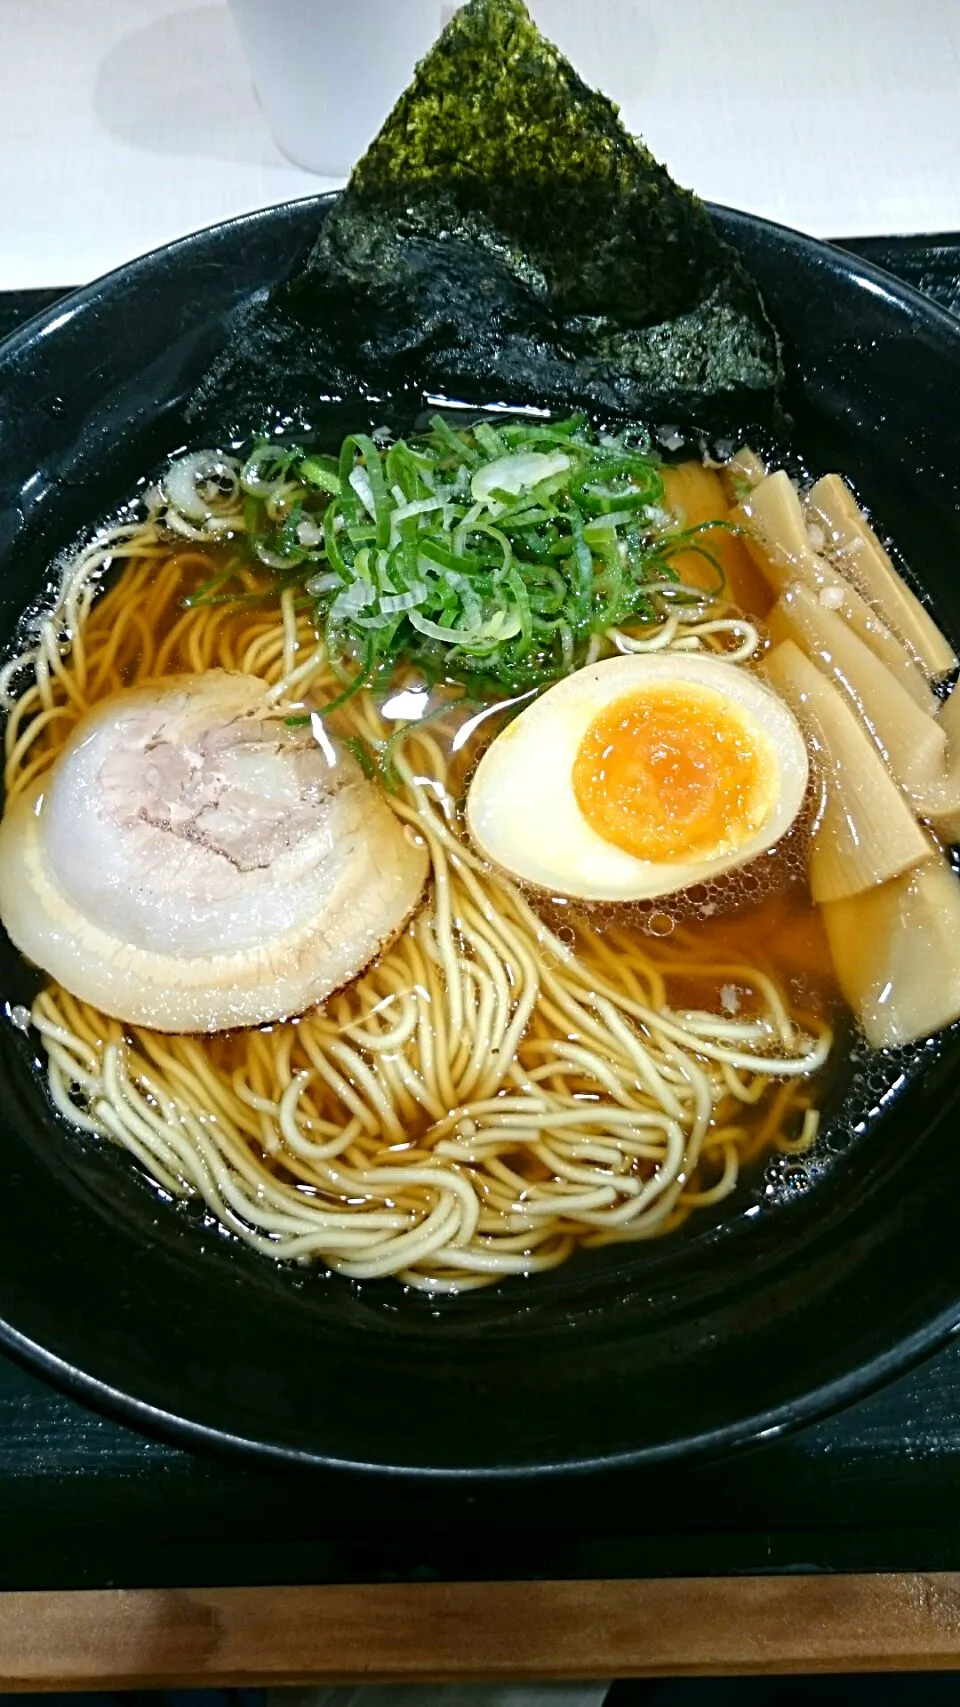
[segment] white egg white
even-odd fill
[[[485,857],[523,881],[556,895],[596,900],[622,901],[660,897],[694,886],[753,859],[777,842],[794,822],[805,797],[809,774],[806,744],[794,716],[781,699],[753,673],[714,657],[695,654],[632,654],[589,665],[557,683],[517,717],[490,745],[474,774],[467,799],[467,824],[473,842]],[[736,707],[741,720],[759,730],[776,771],[771,809],[756,833],[736,848],[722,847],[715,854],[665,862],[643,861],[601,837],[583,815],[574,792],[573,769],[578,749],[596,717],[611,703],[649,684],[694,684],[720,693]]]

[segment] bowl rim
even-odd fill
[[[0,342],[0,364],[30,347],[37,339],[52,334],[73,315],[95,306],[105,288],[138,278],[172,257],[188,253],[217,235],[256,226],[259,222],[310,208],[320,215],[338,200],[342,191],[331,190],[270,204],[200,227],[130,258],[84,284],[66,288],[61,296],[25,320]],[[821,252],[826,257],[842,257],[844,270],[867,284],[874,294],[914,311],[920,311],[949,336],[960,335],[960,318],[919,290],[836,240],[819,238],[788,225],[724,204],[707,201],[702,205],[727,228],[764,231],[789,247],[796,246]]]
[[[462,1484],[554,1480],[558,1477],[598,1475],[711,1455],[777,1438],[864,1397],[918,1363],[960,1332],[960,1298],[891,1347],[803,1394],[708,1431],[689,1431],[662,1443],[535,1464],[434,1466],[355,1459],[287,1445],[189,1419],[139,1398],[82,1369],[0,1318],[0,1347],[17,1360],[84,1403],[123,1422],[179,1446],[210,1450],[251,1462],[380,1478]],[[222,233],[241,231],[277,217],[319,217],[337,201],[339,191],[327,191],[270,204],[185,234],[122,263],[84,285],[70,290],[22,323],[0,343],[0,372],[79,314],[95,310],[104,295],[196,251]],[[812,251],[900,311],[920,316],[943,337],[960,340],[960,318],[874,263],[834,243],[723,204],[706,203],[709,212],[721,222],[724,235],[736,243],[738,232],[758,231],[783,248]]]

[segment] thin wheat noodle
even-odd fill
[[[408,729],[401,747],[367,692],[344,707],[341,726],[391,758],[399,782],[390,804],[429,849],[432,880],[424,908],[392,949],[322,1009],[268,1030],[196,1040],[125,1029],[52,986],[35,999],[32,1017],[44,1043],[51,1100],[72,1125],[122,1144],[171,1196],[201,1200],[207,1211],[261,1252],[292,1261],[319,1261],[361,1280],[388,1275],[437,1294],[555,1267],[576,1247],[661,1236],[699,1206],[718,1203],[736,1188],[743,1158],[764,1143],[795,1152],[814,1140],[817,1117],[802,1083],[827,1057],[830,1029],[817,1017],[800,1016],[768,967],[705,959],[682,933],[646,953],[617,927],[563,941],[510,880],[489,870],[464,840],[441,726]],[[48,766],[87,706],[121,687],[177,670],[236,669],[265,679],[275,704],[322,703],[340,691],[319,635],[288,589],[274,606],[179,605],[184,585],[210,576],[210,559],[188,545],[171,551],[154,522],[107,532],[64,568],[60,592],[30,647],[0,670],[0,693],[8,704],[5,779],[9,798]],[[703,596],[644,630],[611,632],[607,645],[624,651],[706,648],[739,661],[761,644],[754,625]],[[669,1007],[666,980],[674,971],[747,989],[751,1007],[736,1017]],[[759,1125],[736,1120],[756,1102],[766,1109]],[[258,599],[261,585],[244,564],[243,587]],[[121,559],[120,577],[102,591],[104,576]],[[784,1136],[799,1115],[800,1137]]]

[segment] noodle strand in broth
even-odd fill
[[[683,924],[667,939],[575,912],[554,927],[512,881],[488,868],[465,840],[457,801],[476,745],[454,746],[466,714],[454,703],[398,734],[366,690],[337,713],[338,728],[382,754],[389,744],[398,781],[391,808],[428,846],[432,878],[421,911],[375,964],[322,1007],[281,1025],[204,1037],[163,1035],[113,1021],[53,984],[36,997],[31,1016],[46,1046],[50,1095],[67,1122],[120,1144],[171,1196],[199,1198],[222,1224],[274,1259],[321,1262],[361,1281],[390,1275],[433,1292],[458,1290],[554,1267],[575,1248],[655,1237],[734,1191],[743,1163],[772,1145],[792,1153],[813,1143],[817,1121],[809,1079],[827,1060],[832,1034],[822,1014],[798,1012],[780,976],[733,953],[726,960]],[[289,589],[271,601],[247,561],[232,563],[251,602],[183,607],[184,594],[211,575],[211,557],[202,550],[177,550],[149,523],[112,529],[66,566],[57,608],[41,619],[36,643],[0,673],[7,705],[5,782],[9,800],[46,770],[87,708],[119,689],[179,671],[232,670],[260,677],[280,706],[330,699],[340,690],[311,617]],[[710,650],[739,663],[758,649],[759,631],[746,616],[705,597],[644,629],[607,635],[607,650]],[[686,989],[735,985],[742,997],[730,1014],[670,999],[675,979]]]

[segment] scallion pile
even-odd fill
[[[401,660],[419,668],[428,682],[455,681],[477,694],[517,694],[569,673],[595,654],[595,638],[616,627],[655,618],[662,609],[656,595],[680,592],[670,558],[690,542],[664,512],[662,471],[642,430],[598,431],[582,416],[547,424],[481,422],[457,430],[438,414],[425,434],[402,438],[358,433],[346,438],[337,458],[265,442],[256,444],[242,465],[217,453],[194,453],[173,463],[159,491],[168,523],[192,536],[243,539],[246,552],[284,587],[313,602],[331,661],[343,677],[343,695],[386,680]],[[228,602],[241,596],[230,573],[215,576],[194,595],[193,603]]]

